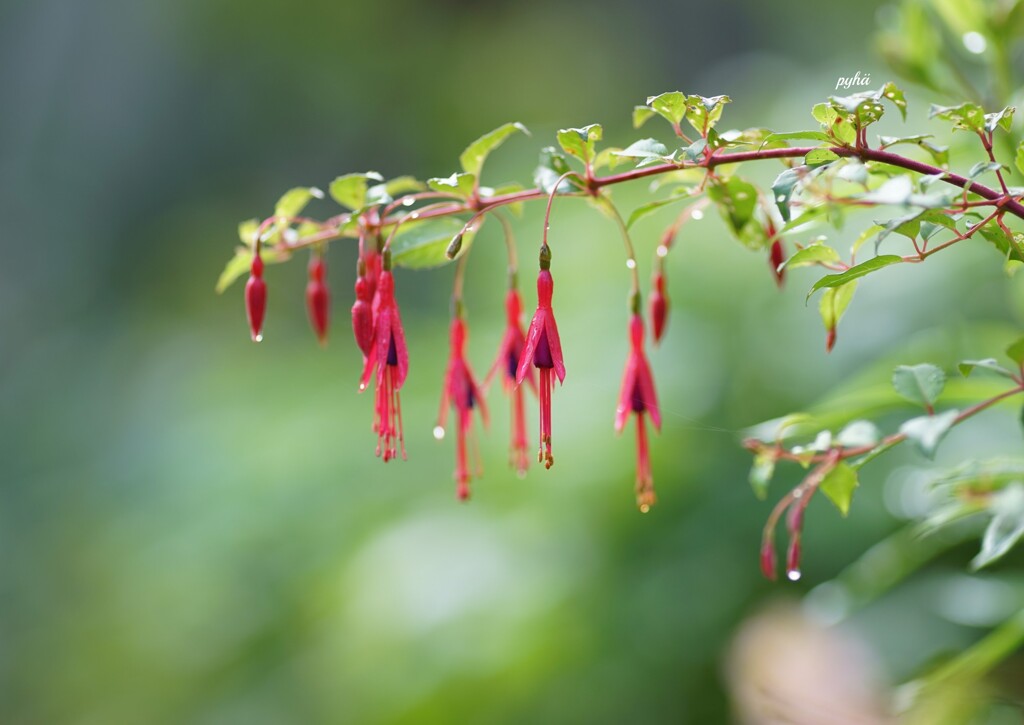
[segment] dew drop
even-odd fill
[[[799,580],[801,576],[800,570],[796,569],[792,569],[787,572],[787,577],[790,581],[794,581],[794,582]]]
[[[649,512],[651,508],[649,504],[644,503],[640,505],[639,509],[642,514],[645,514]]]
[[[358,387],[360,392],[364,391],[366,388],[367,387],[365,383],[360,383]]]
[[[656,252],[659,257],[666,257],[669,251],[667,247],[663,245],[659,245]]]
[[[254,342],[262,342],[263,338],[263,337],[262,333],[259,333],[253,338]]]
[[[699,209],[694,209],[690,217],[695,220],[700,220],[704,217],[703,211]]]
[[[439,425],[434,427],[433,432],[434,438],[437,440],[442,440],[445,435],[445,429]]]
[[[626,265],[628,269],[635,269],[637,265],[636,260],[632,258],[626,260]]]
[[[987,41],[983,35],[975,31],[966,32],[962,37],[962,41],[966,49],[973,54],[981,54],[987,49]]]
[[[419,212],[413,212],[409,214],[409,218],[412,219],[417,219],[419,216]]]
[[[411,206],[415,203],[415,199],[411,198],[412,197],[408,197],[404,199],[403,198],[402,204],[407,207]]]

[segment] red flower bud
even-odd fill
[[[801,551],[800,534],[795,534],[791,536],[787,552],[787,561],[786,568],[787,578],[792,581],[798,581],[801,575],[800,567]]]
[[[262,340],[262,330],[266,306],[266,284],[262,278],[263,268],[263,263],[258,253],[253,258],[251,265],[251,273],[245,288],[245,298],[246,310],[253,342],[258,342]]]
[[[776,580],[776,556],[774,548],[774,542],[766,537],[762,542],[760,554],[760,564],[762,573],[764,577],[772,581]]]
[[[660,342],[665,330],[666,320],[669,308],[669,301],[665,293],[665,277],[663,272],[659,271],[654,275],[652,289],[649,298],[649,313],[655,343]]]
[[[315,257],[310,261],[309,272],[309,281],[306,288],[306,297],[309,319],[316,334],[321,343],[325,343],[329,319],[329,293],[324,280],[325,265],[320,257]]]
[[[780,288],[784,285],[785,277],[785,269],[781,267],[785,260],[785,252],[781,238],[776,238],[771,246],[769,258],[769,263],[777,284]],[[769,221],[768,228],[769,237],[776,237],[774,227]]]
[[[351,310],[353,331],[356,342],[363,354],[365,359],[370,353],[372,347],[374,334],[374,323],[372,307],[373,292],[366,277],[361,276],[356,279],[355,288],[356,300]]]
[[[826,352],[831,352],[835,346],[837,335],[837,331],[835,327],[833,327],[827,330],[826,339]]]

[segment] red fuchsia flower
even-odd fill
[[[782,242],[782,238],[778,236],[773,222],[769,219],[766,223],[766,233],[769,239],[773,241],[770,248],[769,259],[769,264],[777,284],[780,288],[784,285],[785,279],[785,268],[780,268],[785,260],[785,251]]]
[[[364,391],[376,368],[376,396],[374,429],[378,435],[376,454],[386,462],[395,457],[400,449],[403,460],[405,455],[399,391],[404,383],[408,370],[408,355],[398,306],[394,296],[394,282],[390,267],[389,255],[386,251],[377,285],[379,304],[373,326],[373,341],[366,359],[359,389]]]
[[[457,315],[450,325],[450,357],[445,379],[435,437],[439,439],[443,438],[449,407],[454,408],[456,420],[456,463],[455,478],[457,486],[457,497],[461,500],[467,500],[470,494],[469,483],[471,477],[468,446],[472,444],[476,475],[480,476],[482,472],[477,449],[471,434],[472,414],[474,409],[478,409],[484,426],[488,426],[488,414],[484,400],[470,367],[465,358],[466,327],[462,319]]]
[[[262,340],[262,331],[265,314],[267,293],[266,286],[262,276],[264,266],[258,251],[256,251],[251,262],[251,273],[245,287],[245,301],[247,316],[253,341],[258,342]]]
[[[552,445],[551,400],[553,389],[553,379],[556,375],[560,383],[564,383],[565,369],[557,326],[551,305],[553,290],[553,279],[542,254],[542,264],[537,283],[538,305],[529,327],[524,348],[516,372],[516,384],[520,385],[528,377],[530,364],[538,369],[540,410],[540,446],[537,460],[544,463],[547,469],[553,465]]]
[[[324,279],[325,265],[321,257],[317,255],[311,259],[309,267],[309,280],[306,290],[307,308],[311,324],[320,342],[325,344],[329,320],[329,293]]]
[[[516,382],[517,371],[526,342],[521,319],[522,307],[519,294],[514,288],[510,288],[506,296],[506,329],[501,341],[496,359],[485,380],[485,387],[489,385],[494,375],[500,372],[503,390],[509,395],[511,402],[511,426],[510,463],[520,476],[524,476],[529,465],[528,444],[525,416],[524,391]],[[536,395],[537,390],[533,372],[528,367],[525,379]]]
[[[663,271],[659,270],[654,274],[652,282],[652,289],[649,296],[649,312],[653,335],[655,343],[659,343],[664,334],[669,305],[669,301],[665,291],[665,277]]]
[[[371,286],[368,276],[365,263],[361,260],[357,267],[357,279],[355,283],[355,291],[356,299],[351,311],[353,333],[358,346],[364,355],[364,365],[370,354],[374,337],[374,322],[372,305],[376,283]]]
[[[634,311],[629,324],[631,348],[626,364],[615,420],[615,432],[622,432],[630,413],[636,414],[637,444],[637,465],[636,488],[637,504],[642,512],[647,512],[655,502],[655,496],[648,449],[645,416],[649,417],[655,429],[660,430],[661,418],[651,371],[644,352],[644,323],[639,313]]]

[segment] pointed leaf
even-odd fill
[[[940,395],[945,385],[946,377],[944,371],[935,365],[925,363],[912,366],[901,365],[895,369],[892,378],[892,384],[898,394],[907,399],[928,408],[932,407]]]
[[[853,493],[858,485],[858,477],[856,471],[845,463],[841,462],[826,474],[820,485],[820,489],[837,508],[844,517],[848,515]]]
[[[512,134],[519,132],[529,135],[528,129],[520,123],[514,122],[505,124],[483,135],[468,146],[462,153],[459,160],[463,171],[478,177],[488,155],[505,141]]]

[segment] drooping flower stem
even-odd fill
[[[634,301],[639,299],[640,283],[635,250],[625,222],[615,206],[606,196],[598,195],[597,197],[602,206],[616,223],[621,235],[624,244],[626,255],[626,265],[631,275],[630,306],[631,310],[637,307],[639,303]]]

